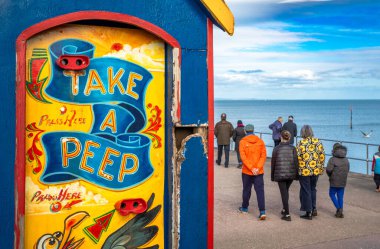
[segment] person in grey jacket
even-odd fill
[[[217,138],[218,150],[217,160],[216,161],[217,165],[221,165],[221,159],[223,151],[224,149],[225,155],[225,167],[228,168],[229,162],[230,141],[231,138],[233,133],[233,127],[231,123],[226,120],[227,119],[227,115],[223,112],[221,115],[221,121],[220,121],[215,125],[214,132],[215,137]]]
[[[237,154],[238,164],[237,168],[242,168],[242,162],[239,151],[239,145],[240,141],[246,134],[243,123],[241,120],[238,120],[237,123],[237,127],[234,129],[232,138],[235,143],[235,150]]]
[[[350,167],[349,161],[346,157],[347,153],[347,148],[339,143],[335,143],[333,146],[333,150],[332,152],[333,156],[329,160],[326,168],[326,172],[329,177],[330,185],[329,194],[331,199],[337,210],[335,216],[338,218],[344,218],[343,211],[344,193],[347,181],[348,174]]]
[[[280,213],[283,215],[281,219],[288,221],[292,221],[289,212],[289,206],[288,202],[289,198],[289,189],[293,181],[294,180],[298,180],[298,175],[299,165],[297,152],[295,147],[289,144],[290,138],[291,140],[291,135],[289,131],[285,130],[281,132],[281,141],[279,145],[273,149],[272,157],[271,162],[271,180],[278,182],[279,187],[283,205],[283,209]]]

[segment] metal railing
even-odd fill
[[[376,152],[380,144],[363,143],[359,142],[355,142],[340,140],[327,139],[321,138],[317,138],[321,141],[324,142],[339,143],[343,145],[356,145],[365,146],[365,159],[363,156],[362,158],[358,157],[347,157],[347,159],[357,161],[365,162],[366,164],[366,174],[369,175],[370,173],[369,167],[369,163],[372,162],[372,156],[370,156],[370,147],[376,147]],[[262,140],[264,136],[269,135],[271,139],[272,133],[262,132],[255,132],[255,135],[259,136]],[[230,148],[233,151],[235,144],[231,139]],[[295,146],[301,138],[300,136],[296,136],[295,139]],[[275,146],[270,144],[266,143],[266,147],[268,148],[272,148]],[[332,156],[331,154],[327,153],[326,147],[325,149],[325,155],[328,156]],[[214,146],[216,144],[215,140],[214,142]],[[268,158],[272,158],[269,156],[268,154]]]

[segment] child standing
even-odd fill
[[[374,174],[374,179],[376,186],[376,192],[380,192],[380,147],[379,145],[378,152],[375,153],[373,157],[372,170],[372,171]]]
[[[335,217],[340,218],[344,218],[343,211],[343,206],[345,186],[346,186],[349,169],[350,167],[348,159],[346,157],[347,152],[347,148],[339,143],[335,143],[333,147],[333,152],[332,150],[333,157],[330,158],[327,165],[326,172],[329,177],[330,184],[329,195],[337,210],[335,216]]]

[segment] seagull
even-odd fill
[[[361,133],[362,133],[364,137],[369,138],[373,131],[372,130],[369,132],[365,132],[361,131]]]

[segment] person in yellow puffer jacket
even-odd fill
[[[242,205],[238,210],[243,213],[247,213],[251,194],[252,184],[254,185],[255,190],[260,213],[259,218],[261,220],[265,220],[266,216],[265,211],[264,181],[263,177],[264,173],[264,166],[266,159],[266,148],[263,140],[253,134],[254,128],[253,124],[249,124],[245,126],[246,136],[242,138],[239,144],[239,149],[240,155],[242,162],[242,171],[243,193],[242,195],[243,199]]]
[[[299,163],[299,171],[300,193],[301,211],[306,211],[306,215],[301,215],[300,217],[305,219],[312,220],[312,216],[317,216],[316,201],[316,187],[319,175],[322,175],[324,170],[325,157],[325,153],[323,145],[319,139],[314,137],[313,129],[308,125],[304,125],[301,130],[301,134],[302,140],[298,142],[297,147],[297,151]]]

